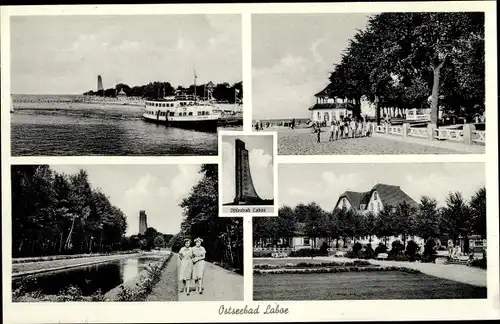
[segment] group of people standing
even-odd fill
[[[329,134],[330,132],[329,141],[331,141],[345,138],[370,137],[373,133],[373,123],[364,119],[351,119],[346,117],[339,120],[333,119],[330,124]],[[320,143],[321,141],[321,128],[318,124],[313,124],[313,129],[317,136],[317,142]]]
[[[203,294],[203,278],[205,266],[205,261],[206,249],[200,244],[204,241],[200,238],[196,238],[194,241],[196,246],[191,247],[191,240],[187,239],[185,240],[185,244],[178,252],[180,262],[179,273],[179,278],[183,285],[181,292],[185,292],[190,296],[191,281],[194,280],[195,290],[198,294]]]

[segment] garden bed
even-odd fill
[[[340,267],[363,266],[368,266],[372,265],[368,262],[363,260],[356,260],[352,262],[323,262],[325,261],[317,262],[308,262],[300,261],[302,262],[270,263],[257,263],[253,265],[254,269],[271,269],[288,268],[286,269],[293,268],[321,268]]]

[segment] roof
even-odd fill
[[[314,95],[317,97],[321,97],[326,96],[328,97],[330,93],[331,84],[328,84],[324,89]]]
[[[368,204],[371,196],[374,191],[377,191],[379,197],[383,204],[387,206],[396,206],[400,203],[405,202],[410,205],[415,206],[419,204],[414,200],[403,191],[401,190],[399,186],[389,185],[379,183],[374,186],[370,191],[366,192],[345,191],[339,198],[335,206],[337,207],[338,203],[343,197],[347,198],[353,208],[357,210],[361,210],[361,204]]]
[[[376,190],[378,194],[384,205],[389,206],[396,206],[400,203],[405,202],[416,207],[417,203],[415,201],[397,186],[382,184],[376,184],[372,189],[370,193]]]
[[[345,109],[352,110],[355,108],[353,104],[349,103],[317,103],[309,108],[309,110],[326,109]]]

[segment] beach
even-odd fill
[[[311,128],[293,129],[282,127],[271,127],[263,129],[266,131],[278,131],[278,155],[320,155],[343,154],[359,155],[362,154],[437,154],[435,153],[447,154],[458,153],[453,149],[426,145],[424,138],[416,141],[422,141],[422,145],[414,141],[408,142],[393,140],[376,134],[372,137],[352,138],[338,140],[329,142],[328,139],[330,134],[328,127],[323,127],[321,134],[321,142],[317,144],[317,134],[312,132]]]

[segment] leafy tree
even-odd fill
[[[165,243],[163,235],[157,235],[154,239],[154,247],[157,248],[163,248],[165,245]]]
[[[401,203],[399,203],[395,210],[394,215],[395,218],[394,221],[395,228],[394,229],[396,233],[402,235],[403,242],[403,246],[406,246],[407,237],[416,234],[417,222],[417,216],[416,218],[417,211],[416,207],[413,206],[404,201]]]
[[[470,211],[472,218],[472,228],[475,233],[486,237],[486,190],[484,187],[479,189],[471,199],[470,204]]]
[[[416,234],[423,238],[424,240],[428,240],[430,238],[435,238],[439,237],[440,233],[440,228],[441,220],[440,214],[437,207],[437,201],[433,198],[423,196],[421,199],[417,215],[416,230]]]
[[[365,215],[364,220],[364,224],[365,230],[364,230],[366,234],[369,238],[369,242],[373,241],[372,240],[372,236],[376,231],[375,226],[376,228],[377,221],[376,223],[376,218],[375,214],[371,211],[368,211]]]
[[[390,206],[384,206],[384,208],[380,211],[376,220],[376,225],[375,229],[376,229],[375,235],[380,238],[384,238],[385,246],[387,243],[388,237],[395,235],[394,222],[395,217],[394,216],[394,209]]]
[[[305,231],[306,235],[312,239],[313,245],[312,247],[315,248],[315,244],[316,238],[320,237],[324,237],[325,232],[324,228],[325,228],[326,217],[325,213],[321,207],[314,202],[307,205],[308,216],[305,223]]]
[[[459,192],[449,194],[446,200],[446,206],[442,212],[442,225],[443,227],[453,240],[454,244],[458,243],[458,239],[461,237],[466,237],[470,234],[471,230],[470,215],[471,215],[470,210],[462,196]]]

